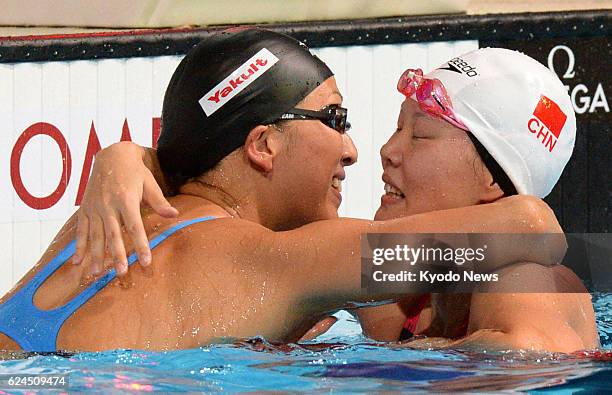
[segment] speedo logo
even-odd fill
[[[199,101],[199,103],[208,117],[225,105],[231,99],[242,91],[273,66],[279,59],[267,49],[263,48],[253,56],[241,65],[222,81],[202,97]]]
[[[475,68],[471,66],[464,60],[458,57],[449,61],[447,67],[443,67],[439,68],[467,75],[469,77],[474,77],[478,75],[478,74]]]

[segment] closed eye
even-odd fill
[[[416,132],[414,132],[412,136],[412,138],[417,139],[428,139],[431,137],[424,134]]]
[[[432,138],[431,133],[432,132],[428,132],[424,131],[425,127],[419,126],[414,128],[412,138],[419,139],[428,139]]]

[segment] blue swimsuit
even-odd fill
[[[48,278],[74,254],[76,247],[76,241],[72,240],[69,244],[32,278],[29,282],[20,289],[5,302],[0,305],[0,332],[8,336],[22,347],[24,351],[51,352],[56,351],[56,341],[60,330],[65,321],[79,308],[116,277],[116,271],[112,269],[63,306],[50,310],[40,310],[34,306],[33,299],[36,292],[43,282]],[[154,238],[149,243],[151,250],[175,232],[192,224],[214,219],[215,217],[208,216],[182,222],[166,230]],[[136,252],[128,257],[128,265],[132,265],[137,259]]]

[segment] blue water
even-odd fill
[[[574,356],[509,352],[493,354],[452,351],[424,351],[378,345],[362,336],[358,325],[346,313],[331,331],[318,339],[319,344],[274,346],[261,339],[255,339],[232,345],[218,345],[195,349],[161,353],[121,350],[99,353],[84,353],[68,356],[30,356],[26,358],[0,361],[0,374],[15,373],[68,373],[70,377],[70,391],[94,391],[102,393],[128,393],[158,391],[221,392],[281,391],[302,392],[334,392],[339,393],[385,391],[420,392],[468,391],[550,393],[593,393],[612,392],[612,362]],[[602,345],[605,349],[612,350],[612,294],[593,296]]]

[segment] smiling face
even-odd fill
[[[287,146],[275,161],[273,177],[277,186],[286,198],[279,202],[287,213],[295,219],[291,226],[297,226],[317,220],[334,218],[338,216],[337,211],[342,199],[341,194],[341,182],[345,177],[344,167],[351,165],[357,160],[357,151],[348,134],[342,134],[318,120],[296,120],[280,122],[278,126],[288,141]],[[342,105],[342,97],[332,76],[305,98],[297,107],[317,111],[331,105]]]
[[[381,197],[381,205],[376,214],[375,219],[384,220],[426,212],[467,206],[494,200],[504,195],[496,184],[492,184],[492,177],[480,159],[466,132],[441,119],[423,112],[415,101],[408,99],[403,102],[396,131],[380,151],[384,171],[383,178],[386,193]]]

